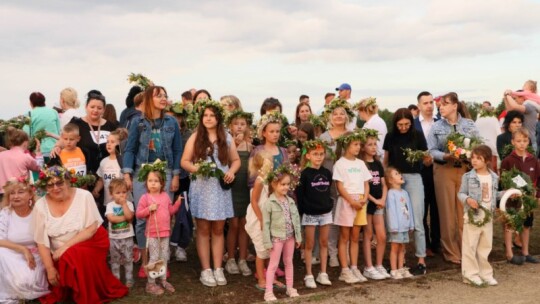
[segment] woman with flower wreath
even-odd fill
[[[321,135],[319,139],[325,142],[332,153],[326,153],[323,165],[328,170],[333,171],[335,160],[333,156],[337,147],[337,138],[348,132],[347,127],[355,115],[347,101],[343,99],[335,99],[326,105],[322,115],[324,120],[327,122],[328,130]],[[338,226],[331,224],[328,240],[329,267],[338,267],[339,265],[337,245],[338,245],[339,230]],[[331,197],[335,203],[337,200],[337,190],[334,183],[331,187]]]
[[[31,227],[32,213],[34,202],[34,188],[24,176],[17,178],[11,178],[3,187],[5,195],[0,207],[0,287],[0,303],[17,303],[21,300],[32,300],[50,293],[46,273],[34,240],[34,232]]]
[[[134,203],[136,209],[140,199],[147,191],[144,183],[132,178],[133,176],[137,177],[144,163],[152,163],[159,159],[167,162],[165,190],[173,202],[173,193],[179,189],[180,181],[180,161],[182,153],[182,140],[178,124],[175,118],[164,113],[167,103],[167,93],[164,87],[158,86],[150,86],[143,92],[144,115],[131,122],[128,138],[123,157],[123,165],[122,172],[129,188],[133,189]],[[146,242],[145,231],[146,223],[144,219],[137,219],[135,229],[137,244],[143,253],[143,260],[147,258],[145,252]],[[144,278],[146,275],[143,267],[141,267],[138,276]]]
[[[204,100],[198,102],[200,112],[199,117],[199,123],[195,131],[187,142],[181,162],[182,168],[192,174],[189,194],[191,211],[197,225],[196,236],[197,251],[202,268],[200,280],[203,285],[211,287],[218,285],[227,285],[222,266],[224,245],[224,234],[223,230],[226,219],[234,216],[231,191],[225,189],[220,183],[219,179],[223,179],[223,184],[230,184],[235,180],[235,176],[240,166],[240,160],[232,138],[225,130],[224,121],[224,110],[218,102],[211,100]],[[212,166],[221,171],[217,178],[201,176],[197,176],[199,169],[206,168],[202,162],[210,162]],[[211,253],[214,268],[212,272],[210,258]]]
[[[461,185],[461,178],[468,168],[453,153],[449,153],[447,139],[448,135],[452,133],[458,133],[467,137],[479,137],[478,130],[471,119],[464,118],[464,104],[460,102],[457,94],[452,92],[441,97],[439,110],[441,115],[441,119],[435,122],[431,129],[427,139],[429,151],[434,160],[434,182],[436,197],[440,219],[441,237],[443,256],[446,261],[456,264],[461,264],[461,250],[463,223],[463,206],[456,197]]]
[[[425,231],[423,223],[424,214],[425,210],[424,205],[424,187],[421,173],[422,165],[426,166],[430,166],[433,160],[428,154],[414,161],[407,161],[407,157],[404,152],[405,148],[414,151],[427,151],[427,144],[425,138],[422,133],[414,128],[414,119],[411,111],[406,108],[400,108],[394,113],[392,121],[392,131],[385,136],[383,147],[384,151],[384,159],[383,163],[386,167],[391,166],[397,169],[401,173],[404,180],[403,188],[409,195],[411,200],[414,223],[414,233],[415,255],[418,259],[417,265],[411,272],[416,275],[424,275],[426,272],[426,250]]]
[[[110,301],[127,295],[128,290],[110,271],[107,264],[107,257],[109,250],[109,243],[108,234],[105,228],[101,226],[103,220],[100,215],[93,197],[91,193],[83,189],[71,187],[70,183],[77,180],[64,167],[54,166],[40,172],[37,186],[46,191],[46,195],[36,202],[32,222],[34,230],[34,238],[47,273],[48,280],[53,290],[46,299],[42,299],[42,303],[51,303],[62,302],[71,300],[77,303],[101,303]]]

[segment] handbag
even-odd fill
[[[150,278],[155,279],[160,277],[164,277],[166,274],[166,266],[165,262],[161,259],[160,259],[155,262],[151,263],[147,261],[145,261],[144,269],[145,269],[147,274]],[[156,227],[156,231],[158,231],[157,218],[156,211],[154,211],[154,218]],[[149,244],[148,240],[147,240],[146,245],[147,259],[149,259]],[[159,246],[159,254],[161,257],[161,246]],[[158,241],[160,244],[160,238],[158,232]],[[149,238],[149,233],[147,233],[147,239]]]
[[[230,183],[226,183],[223,178],[223,176],[222,176],[218,178],[218,180],[220,185],[223,190],[230,190],[232,188],[234,181]],[[211,159],[211,161],[215,164],[217,169],[217,164],[213,156],[214,155],[209,155]]]

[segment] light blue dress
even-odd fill
[[[234,215],[231,190],[223,190],[220,185],[218,179],[214,178],[205,179],[205,178],[198,177],[197,179],[191,181],[189,192],[189,205],[193,217],[210,221],[223,220],[234,217]],[[213,155],[219,169],[221,169],[225,174],[229,169],[228,164],[222,165],[218,158],[218,148],[217,144],[214,144]],[[232,137],[227,133],[227,144],[229,147],[232,143]],[[207,157],[206,161],[211,161],[211,157]]]

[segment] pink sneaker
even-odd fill
[[[147,278],[147,274],[146,273],[143,266],[141,266],[138,273],[138,277],[141,278]]]

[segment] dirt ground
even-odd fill
[[[540,303],[540,265],[526,264],[522,266],[516,266],[505,263],[502,239],[502,225],[495,223],[493,251],[490,256],[490,261],[494,262],[495,277],[499,282],[499,287],[475,288],[462,283],[459,266],[444,262],[440,254],[427,259],[428,274],[422,277],[406,280],[395,281],[387,280],[377,282],[371,281],[351,286],[338,281],[339,268],[329,268],[328,272],[333,285],[329,287],[319,285],[318,289],[308,289],[303,286],[304,267],[298,253],[295,257],[295,286],[302,297],[291,302],[294,303],[356,303],[370,301],[382,303]],[[171,277],[169,281],[176,287],[176,293],[156,297],[147,295],[144,291],[145,281],[138,279],[134,288],[127,297],[114,303],[199,303],[253,303],[263,301],[263,292],[256,290],[254,286],[256,282],[253,276],[247,277],[225,274],[229,284],[212,288],[206,287],[199,282],[200,268],[194,243],[188,249],[188,263],[180,263],[174,261],[170,263]],[[538,232],[538,221],[540,213],[536,212],[536,219],[531,236],[530,252],[534,255],[540,254],[540,236]],[[409,244],[406,261],[409,267],[415,264],[413,244]],[[278,299],[286,299],[285,293],[275,292]],[[316,275],[320,271],[317,265],[313,270]],[[363,265],[363,258],[361,254],[359,266]],[[250,263],[250,267],[254,270],[254,263]],[[134,269],[138,271],[138,264]],[[386,267],[389,261],[385,261]]]

